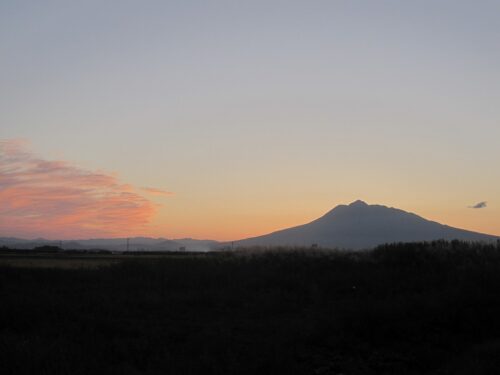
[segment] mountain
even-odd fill
[[[318,219],[306,224],[257,237],[234,241],[234,246],[239,247],[264,246],[302,246],[309,247],[314,244],[326,248],[365,249],[384,243],[459,239],[471,241],[494,241],[500,237],[455,228],[432,221],[427,220],[417,215],[399,209],[378,205],[369,205],[359,200],[347,205],[339,205]],[[32,249],[38,246],[48,245],[59,246],[67,250],[90,249],[103,249],[117,251],[127,251],[127,238],[72,240],[61,241],[41,239],[28,240],[9,237],[2,237],[0,241],[0,246],[21,249]],[[133,237],[129,239],[128,249],[132,251],[208,251],[229,245],[210,240],[178,239],[171,240],[163,238]]]
[[[432,221],[427,220],[417,215],[399,209],[378,205],[369,205],[359,200],[347,205],[339,205],[318,219],[306,224],[278,231],[265,235],[246,239],[234,242],[236,247],[264,246],[305,246],[309,247],[313,244],[327,248],[337,248],[356,249],[371,248],[384,243],[423,241],[428,241],[442,239],[446,240],[493,241],[500,237],[455,228]]]

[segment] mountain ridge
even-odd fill
[[[66,250],[98,250],[123,251],[129,250],[134,251],[195,251],[204,252],[212,250],[217,247],[219,243],[217,241],[189,239],[174,239],[172,240],[161,237],[157,238],[139,236],[128,238],[128,244],[126,237],[120,238],[103,238],[81,239],[57,240],[50,240],[42,238],[30,239],[25,239],[13,237],[0,237],[0,247],[3,246],[15,249],[33,249],[40,246],[56,246]]]
[[[259,236],[227,242],[221,242],[210,240],[199,240],[190,238],[176,239],[141,237],[131,237],[127,247],[127,238],[105,238],[62,240],[50,240],[39,238],[30,240],[11,237],[0,237],[0,246],[22,249],[32,249],[38,246],[51,245],[71,250],[86,249],[103,249],[117,251],[179,251],[208,251],[222,248],[264,246],[291,246],[310,247],[314,244],[320,247],[329,248],[359,249],[370,248],[386,243],[440,240],[496,241],[500,236],[491,235],[453,227],[426,219],[416,214],[392,207],[376,204],[368,204],[360,199],[348,204],[340,204],[316,219],[304,224],[279,230]]]

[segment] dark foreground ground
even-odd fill
[[[7,374],[242,374],[497,374],[500,367],[500,247],[437,242],[430,244],[399,245],[383,247],[368,253],[346,254],[332,252],[286,251],[248,255],[233,254],[177,255],[158,258],[122,258],[104,262],[102,267],[53,268],[0,266],[0,374]]]

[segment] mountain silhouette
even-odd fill
[[[238,247],[261,246],[309,246],[316,244],[321,247],[354,249],[371,248],[384,243],[423,241],[440,240],[438,239],[451,240],[456,239],[470,241],[493,241],[499,237],[455,228],[432,221],[427,220],[415,214],[381,205],[369,205],[360,199],[348,205],[339,205],[318,219],[306,224],[278,231],[265,235],[233,242]]]

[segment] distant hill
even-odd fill
[[[175,239],[174,241],[184,247],[189,251],[197,251],[202,252],[212,250],[217,248],[221,245],[219,242],[211,240],[200,240],[189,238],[182,239]]]
[[[233,242],[238,247],[263,246],[309,246],[316,244],[321,247],[355,249],[371,248],[384,243],[423,241],[428,241],[441,239],[450,240],[456,239],[470,241],[493,241],[500,237],[455,228],[432,221],[427,220],[415,214],[398,209],[379,205],[369,205],[359,200],[347,205],[339,205],[320,218],[306,224],[278,231],[265,235]]]
[[[5,246],[14,249],[31,249],[42,246],[57,246],[67,250],[84,250],[102,249],[114,251],[127,251],[127,238],[109,238],[59,241],[57,240],[49,240],[41,238],[31,240],[8,237],[0,237],[0,246]],[[208,251],[214,248],[219,244],[215,241],[188,239],[170,240],[163,238],[134,237],[129,239],[128,248],[131,251],[177,251],[181,250],[190,251]]]

